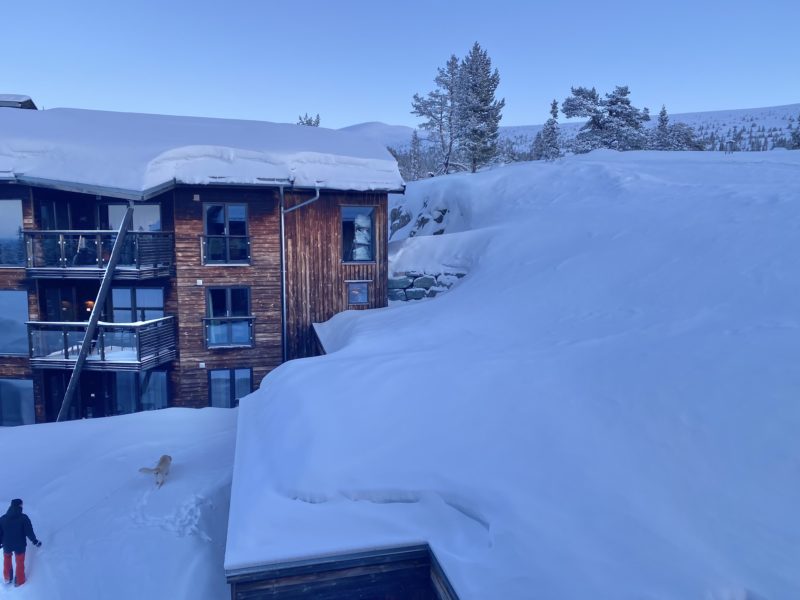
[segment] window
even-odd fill
[[[346,206],[341,208],[342,234],[342,256],[344,262],[361,262],[374,260],[373,221],[373,207],[364,207]]]
[[[204,210],[203,264],[250,264],[250,245],[247,226],[247,207],[243,204],[206,204]]]
[[[209,370],[209,405],[214,407],[229,408],[238,406],[241,398],[252,392],[252,370],[248,368],[238,368],[236,369],[229,369]]]
[[[20,379],[4,379],[0,380],[0,426],[11,426],[33,424],[35,421],[35,417],[32,380]]]
[[[347,281],[347,305],[369,305],[369,281]]]
[[[115,405],[113,414],[128,414],[141,411],[154,410],[168,407],[167,375],[165,371],[150,370],[142,373],[124,372],[114,372],[114,399]]]
[[[159,204],[135,204],[132,219],[130,231],[141,232],[157,232],[161,231],[161,217]],[[127,210],[127,205],[119,204],[111,204],[107,205],[108,215],[108,229],[118,231]]]
[[[113,322],[120,323],[127,323],[150,320],[164,317],[164,294],[162,288],[143,288],[112,288],[112,310]]]
[[[250,312],[250,289],[245,287],[233,288],[208,288],[207,294],[206,343],[210,347],[253,346],[253,318]]]
[[[0,355],[28,355],[28,341],[27,337],[28,305],[27,292],[14,290],[0,290]]]
[[[25,248],[22,230],[23,229],[22,200],[0,200],[0,266],[20,267],[25,265]]]

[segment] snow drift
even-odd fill
[[[375,311],[342,313],[323,326],[337,345],[327,356],[287,363],[266,377],[259,391],[241,401],[225,567],[229,569],[299,557],[423,540],[429,541],[461,598],[782,599],[800,595],[800,475],[800,368],[800,271],[800,152],[725,155],[712,153],[618,153],[602,151],[550,163],[520,164],[476,175],[455,175],[410,184],[404,204],[419,206],[434,198],[448,209],[454,223],[445,235],[414,237],[398,244],[396,259],[409,269],[431,260],[469,266],[470,273],[449,295]]]

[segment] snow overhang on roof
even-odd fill
[[[213,185],[290,185],[301,188],[316,188],[349,191],[401,192],[404,187],[396,162],[387,149],[376,143],[353,134],[315,127],[263,122],[67,109],[51,109],[42,111],[0,111],[0,166],[21,183],[135,199],[150,197],[176,184]]]

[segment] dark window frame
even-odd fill
[[[25,238],[22,233],[25,228],[24,221],[25,210],[24,205],[24,200],[21,198],[0,198],[0,203],[7,202],[18,202],[20,209],[20,218],[18,230],[20,236],[18,249],[19,257],[18,262],[8,263],[4,262],[0,262],[0,269],[7,269],[5,268],[17,269],[24,268],[27,263],[27,256]]]
[[[358,306],[360,307],[371,305],[371,288],[374,280],[345,280],[346,306]],[[351,302],[351,286],[356,285],[354,284],[366,285],[366,301],[362,302]]]
[[[209,286],[205,288],[206,315],[203,320],[205,325],[204,330],[205,345],[206,349],[243,348],[251,348],[255,346],[254,321],[251,286]],[[231,290],[242,289],[247,291],[247,316],[231,316],[232,299]],[[226,322],[228,326],[227,343],[210,343],[209,326],[215,321]],[[211,292],[214,290],[226,290],[226,297],[225,316],[212,316]],[[249,343],[233,343],[232,323],[236,321],[246,321],[249,325]]]
[[[235,371],[249,371],[250,389],[249,393],[254,392],[253,379],[253,367],[231,367],[233,368],[207,369],[208,395],[208,406],[213,407],[212,388],[212,372],[228,372],[229,391],[228,406],[225,408],[237,408],[240,400],[236,398]]]
[[[201,246],[201,261],[203,265],[251,265],[249,216],[250,217],[249,205],[245,202],[235,202],[225,201],[223,202],[204,202],[202,206],[203,220],[203,230]],[[223,207],[225,234],[208,234],[208,207],[219,206]],[[229,233],[230,229],[229,206],[241,206],[244,210],[244,216],[245,234],[233,236]],[[208,242],[209,238],[224,238],[225,258],[222,260],[213,260],[208,258]],[[248,248],[246,259],[232,260],[230,242],[231,238],[244,238]]]
[[[165,309],[165,289],[162,287],[136,286],[130,286],[123,285],[119,286],[113,286],[109,295],[107,315],[113,323],[114,321],[114,310],[130,310],[133,316],[138,317],[134,322],[146,320],[142,311],[149,310],[161,310],[163,316],[155,318],[162,318],[166,316]],[[144,306],[139,303],[138,296],[138,291],[143,289],[153,289],[161,291],[162,303],[161,307],[149,306]],[[113,301],[113,294],[114,290],[128,290],[131,303],[130,308],[124,307],[115,307]],[[126,323],[129,321],[120,321],[120,323]]]
[[[374,232],[376,231],[375,222],[375,217],[378,205],[367,205],[339,204],[339,230],[340,236],[339,251],[342,264],[377,264],[377,247]],[[344,217],[344,210],[349,208],[362,209],[369,209],[371,221],[371,234],[370,246],[372,258],[367,260],[361,260],[347,259],[345,256],[344,241],[344,225],[346,221]]]
[[[25,311],[26,319],[23,324],[29,320],[29,303],[30,299],[27,290],[19,289],[0,289],[0,294],[7,292],[11,292],[24,294],[25,302]],[[0,349],[0,357],[28,357],[30,353],[29,339],[28,342],[27,347],[19,352],[7,352]]]

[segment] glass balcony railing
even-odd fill
[[[222,317],[218,318],[204,318],[206,346],[209,348],[222,347],[252,347],[254,344],[254,331],[253,327],[254,317]]]
[[[136,370],[151,368],[174,359],[176,352],[176,337],[174,317],[170,316],[136,323],[117,323],[99,322],[88,351],[86,369],[112,369],[116,366]],[[29,352],[32,366],[42,368],[71,368],[77,358],[84,340],[88,322],[28,322]]]
[[[24,231],[27,257],[26,267],[33,270],[42,269],[104,270],[107,266],[118,231],[90,230],[82,231]],[[168,232],[127,232],[117,268],[119,270],[137,270],[161,267],[171,268],[173,257],[173,234]]]

